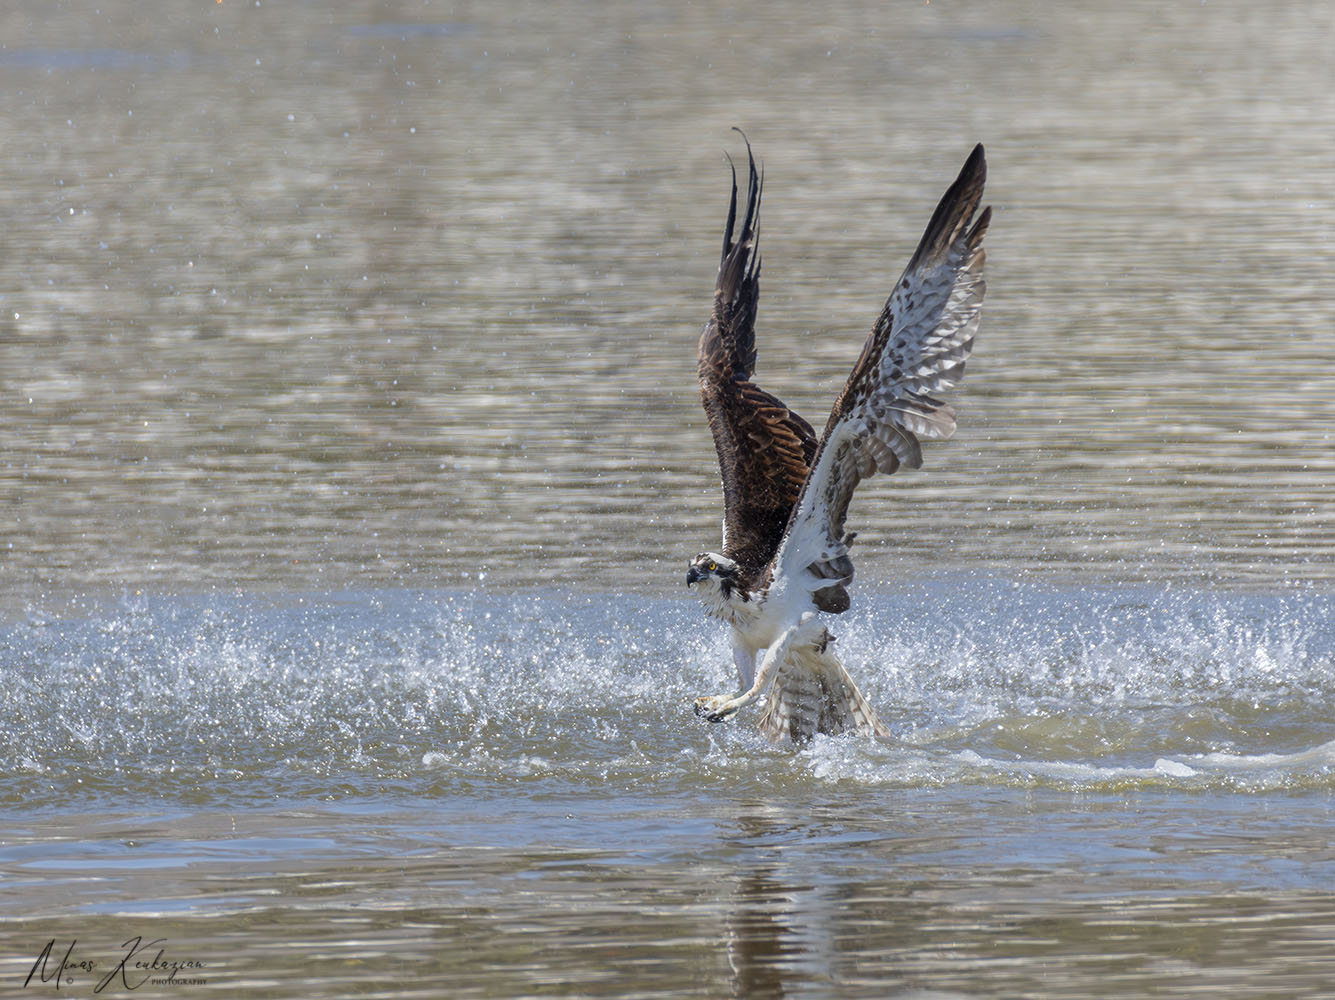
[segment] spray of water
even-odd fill
[[[1324,708],[1332,665],[1331,598],[1311,593],[1283,596],[1071,591],[970,578],[866,597],[835,626],[842,657],[897,736],[893,745],[824,738],[799,751],[767,745],[745,717],[714,727],[692,717],[690,700],[734,684],[725,636],[689,602],[596,595],[387,592],[272,598],[131,599],[72,620],[31,617],[0,632],[0,679],[9,708],[0,737],[0,802],[33,804],[83,796],[148,796],[193,803],[433,794],[519,782],[545,782],[555,791],[609,783],[674,789],[772,789],[773,782],[850,781],[881,785],[1020,784],[1075,788],[1174,785],[1249,789],[1335,787],[1335,730]]]

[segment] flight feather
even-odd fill
[[[773,556],[808,473],[817,446],[811,426],[783,402],[751,381],[756,362],[755,331],[761,262],[758,247],[759,208],[763,183],[748,145],[748,192],[740,230],[736,230],[738,189],[735,171],[711,318],[702,331],[697,354],[701,396],[716,447],[725,497],[723,552],[739,563],[746,579],[757,577]]]
[[[807,481],[775,559],[774,576],[804,576],[820,610],[841,611],[848,607],[846,588],[854,576],[844,524],[853,491],[868,476],[922,465],[920,440],[951,437],[956,427],[954,408],[930,395],[960,380],[977,331],[984,292],[982,241],[990,221],[990,207],[977,212],[987,174],[983,148],[979,144],[940,201],[907,268],[892,291],[830,415]]]

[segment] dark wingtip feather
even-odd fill
[[[742,137],[746,145],[748,156],[748,188],[746,212],[738,242],[744,243],[749,240],[754,244],[758,244],[758,215],[763,185],[763,175],[758,171],[749,140],[741,129],[734,126],[734,130]],[[753,251],[753,260],[759,252]]]
[[[989,227],[992,214],[991,206],[987,206],[983,210],[967,236],[966,242],[970,249],[978,248]]]
[[[732,130],[737,132],[743,139],[747,147],[749,157],[751,152],[751,148],[748,137],[740,127],[734,126],[733,125]]]
[[[732,363],[734,377],[748,378],[755,366],[754,324],[758,298],[758,282],[761,260],[758,248],[758,220],[763,178],[758,169],[748,140],[748,188],[744,215],[738,228],[738,189],[735,163],[728,157],[732,175],[729,209],[715,291],[715,328],[726,346]]]
[[[968,223],[977,209],[986,180],[987,170],[984,149],[981,143],[975,146],[956,179],[942,196],[909,263],[906,273],[947,252],[960,228]]]
[[[721,269],[732,246],[732,238],[736,219],[737,197],[737,182],[735,165],[729,155],[724,153],[729,163],[732,179],[730,201],[724,236],[720,265]]]
[[[736,224],[738,187],[735,163],[729,154],[724,154],[730,165],[732,181],[728,216],[726,224],[719,270],[724,270],[730,255],[739,247],[744,247],[748,242],[752,244],[749,272],[743,277],[754,278],[758,272],[759,256],[755,247],[758,243],[758,216],[763,187],[763,171],[758,170],[748,138],[740,128],[734,126],[733,130],[741,135],[746,145],[748,156],[748,188],[745,213],[735,243],[733,239]]]
[[[985,181],[987,171],[985,153],[984,147],[982,143],[977,143],[971,152],[966,162],[963,172],[975,171],[980,173],[979,181]]]

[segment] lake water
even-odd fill
[[[1335,7],[1317,3],[690,6],[401,2],[32,3],[0,9],[0,187],[5,237],[0,276],[0,995],[59,994],[147,996],[695,996],[918,997],[1335,996],[1335,626],[1335,397],[1331,337]],[[952,441],[928,446],[924,470],[867,482],[854,500],[855,607],[832,625],[846,663],[897,738],[891,745],[821,739],[799,751],[765,744],[748,716],[714,727],[692,716],[691,699],[731,685],[726,636],[683,591],[686,560],[716,539],[721,508],[715,460],[694,384],[694,343],[709,309],[736,125],[745,128],[766,171],[758,379],[818,426],[939,196],[977,140],[989,149],[989,294]]]

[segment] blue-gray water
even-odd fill
[[[556,592],[382,591],[297,596],[128,599],[56,621],[30,617],[0,637],[0,676],[11,712],[0,759],[0,801],[8,818],[1,853],[6,981],[26,977],[46,940],[78,938],[80,953],[113,968],[131,934],[165,939],[172,958],[206,962],[212,989],[286,995],[519,994],[880,995],[916,987],[952,995],[1029,995],[1055,977],[1063,995],[1189,994],[1207,977],[1230,995],[1316,995],[1333,973],[1335,733],[1327,693],[1335,648],[1329,595],[1264,596],[1057,588],[947,577],[870,598],[843,622],[845,659],[898,738],[893,746],[824,738],[800,752],[770,746],[745,722],[715,727],[692,716],[691,697],[724,684],[727,644],[690,603]]]
[[[161,2],[30,2],[0,7],[0,995],[47,993],[68,950],[66,994],[183,996],[1335,996],[1335,735],[1330,694],[1335,655],[1335,394],[1331,342],[1335,10],[1325,3],[740,5]],[[759,380],[818,425],[936,201],[975,141],[988,146],[988,298],[952,441],[927,448],[925,470],[866,482],[854,502],[855,609],[831,625],[846,662],[895,735],[892,745],[822,740],[800,751],[764,744],[747,716],[714,728],[693,717],[690,700],[730,685],[726,637],[683,592],[686,559],[717,540],[720,501],[714,457],[694,386],[694,345],[712,290],[737,124],[766,165]]]

